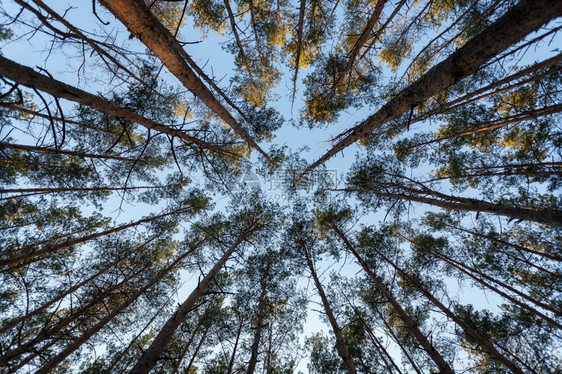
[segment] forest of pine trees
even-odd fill
[[[555,374],[562,372],[562,79],[562,0],[0,0],[0,373],[356,374],[503,373]]]

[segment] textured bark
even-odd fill
[[[357,372],[355,365],[352,360],[348,349],[336,319],[330,306],[329,301],[323,289],[322,284],[319,279],[314,268],[314,265],[306,247],[303,245],[301,249],[303,250],[309,269],[322,302],[324,309],[329,321],[336,339],[336,343],[339,354],[343,361],[348,373],[353,374]]]
[[[171,271],[185,258],[201,245],[204,242],[201,240],[196,243],[187,251],[159,272],[154,278],[132,295],[124,302],[103,318],[97,323],[88,329],[78,338],[76,339],[58,354],[47,361],[35,374],[47,374],[63,361],[83,344],[87,342],[90,338],[103,328],[119,314],[134,302],[150,288],[160,281],[165,276]]]
[[[466,334],[470,336],[488,352],[493,358],[497,360],[514,373],[523,374],[523,371],[512,362],[504,355],[500,353],[492,343],[484,338],[474,329],[465,323],[462,319],[443,304],[421,284],[416,280],[411,277],[405,272],[394,262],[385,256],[375,248],[373,248],[381,258],[392,266],[405,279],[412,284],[430,301],[449,318],[459,326]]]
[[[114,14],[129,30],[132,34],[139,38],[169,70],[173,74],[179,79],[181,83],[222,119],[226,123],[243,139],[259,152],[267,158],[268,156],[251,137],[248,133],[216,98],[191,69],[183,57],[184,52],[180,44],[149,10],[144,1],[140,0],[100,0],[101,4]]]
[[[370,189],[372,190],[340,189],[339,191],[355,192],[360,193],[372,193],[378,196],[427,204],[437,206],[449,210],[484,212],[508,217],[515,219],[530,221],[551,225],[562,226],[562,211],[552,209],[548,210],[521,208],[487,202],[479,199],[458,197],[439,193],[429,190],[419,190],[403,187],[404,193],[385,192],[380,190]],[[436,197],[429,197],[427,195]]]
[[[210,285],[214,278],[237,248],[245,239],[249,234],[255,230],[255,228],[247,231],[239,237],[235,243],[229,248],[189,296],[177,309],[175,313],[171,316],[150,345],[129,373],[133,374],[148,373],[154,366],[168,343],[179,326],[187,317],[188,313],[192,310],[196,303]]]
[[[428,354],[438,367],[441,373],[448,374],[454,374],[454,371],[441,355],[433,346],[426,336],[419,328],[402,307],[382,281],[375,273],[371,271],[367,264],[355,249],[342,231],[335,225],[331,225],[332,228],[344,243],[349,252],[355,257],[365,272],[385,296],[399,317],[404,323],[406,328],[412,333],[418,342]]]
[[[562,2],[549,0],[522,0],[499,19],[443,61],[432,68],[419,79],[403,90],[374,114],[357,126],[348,130],[337,137],[339,141],[328,151],[306,169],[305,173],[322,164],[333,156],[379,127],[404,113],[467,76],[475,73],[482,64],[555,18],[562,15]]]
[[[173,129],[165,125],[158,123],[143,116],[120,107],[108,100],[71,86],[42,74],[38,73],[32,69],[0,56],[0,75],[22,85],[40,90],[50,94],[58,98],[63,98],[92,108],[113,116],[119,118],[136,123],[148,129],[154,130],[171,136],[179,138],[186,142],[217,153],[228,154],[232,157],[237,156],[222,149],[219,145],[208,143],[196,138],[192,137],[181,131]]]

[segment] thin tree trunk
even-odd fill
[[[237,25],[235,20],[234,15],[230,6],[230,0],[223,0],[224,5],[227,12],[230,23],[230,25],[236,41],[244,67],[249,76],[253,85],[254,81],[251,71],[251,68],[241,40],[237,29]]]
[[[231,374],[234,366],[234,363],[238,345],[242,330],[243,325],[243,321],[240,317],[240,322],[238,328],[234,346],[231,355],[229,362],[227,374]]]
[[[508,358],[501,354],[491,342],[485,339],[474,329],[468,325],[458,316],[443,304],[421,284],[416,280],[411,277],[401,268],[394,262],[388,258],[377,249],[373,247],[373,249],[382,259],[388,263],[402,275],[405,279],[414,284],[417,289],[429,300],[436,306],[449,318],[457,324],[466,334],[470,336],[485,350],[495,359],[499,361],[514,373],[523,374],[523,371],[512,362]]]
[[[193,144],[205,149],[221,154],[230,154],[232,158],[237,156],[222,149],[217,145],[208,143],[199,139],[189,136],[185,132],[173,129],[169,127],[149,119],[143,116],[120,107],[110,101],[76,88],[37,72],[30,68],[22,65],[0,56],[0,75],[23,85],[46,92],[58,98],[63,98],[92,108],[113,116],[119,118],[136,123],[148,129],[154,130],[171,136],[180,138],[189,144]]]
[[[331,225],[332,229],[334,230],[344,243],[349,252],[355,257],[363,269],[379,289],[385,296],[407,328],[409,329],[419,343],[432,359],[443,374],[454,374],[453,370],[440,354],[433,346],[424,333],[423,334],[416,324],[393,296],[390,291],[385,285],[382,280],[377,277],[370,269],[367,264],[362,258],[340,229],[335,225]]]
[[[328,94],[328,100],[332,98],[335,93],[337,88],[345,78],[346,75],[351,75],[352,68],[357,64],[356,59],[360,51],[371,36],[372,31],[378,22],[383,9],[387,1],[388,0],[378,0],[374,10],[365,24],[362,32],[347,55],[347,61],[345,67],[338,75],[334,83],[330,88]]]
[[[112,234],[141,224],[150,222],[175,214],[185,211],[185,208],[180,208],[170,212],[146,218],[100,232],[73,239],[68,239],[64,242],[54,245],[47,245],[44,247],[33,252],[13,257],[0,260],[0,267],[31,260],[43,255],[76,245],[84,243],[87,241]],[[34,247],[36,245],[30,245],[11,252],[20,252]]]
[[[268,159],[268,156],[251,137],[248,133],[216,98],[191,69],[182,56],[185,52],[179,43],[161,23],[154,17],[143,0],[100,0],[101,4],[107,8],[118,19],[153,52],[179,81],[224,121],[243,139]]]
[[[317,275],[313,264],[307,249],[303,243],[301,248],[304,252],[309,269],[322,302],[325,311],[335,336],[338,352],[343,361],[348,373],[353,374],[357,373],[355,365],[352,360],[348,349],[338,324],[332,310],[327,297],[324,291],[321,283]]]
[[[194,244],[191,248],[163,269],[148,283],[132,295],[124,302],[103,318],[97,323],[88,329],[77,339],[70,344],[61,352],[46,362],[35,374],[47,374],[63,361],[100,330],[103,328],[119,314],[134,302],[150,288],[157,283],[184,259],[195,250],[200,247],[204,240],[200,240]]]
[[[263,327],[263,322],[265,310],[265,304],[267,293],[265,278],[268,270],[267,269],[260,279],[261,291],[259,296],[258,305],[258,313],[255,331],[254,333],[253,342],[251,346],[251,354],[247,370],[247,374],[253,374],[255,370],[257,363],[258,359],[261,336]]]
[[[547,0],[523,0],[510,9],[500,18],[443,61],[436,65],[415,82],[403,90],[395,97],[388,102],[377,112],[359,125],[344,132],[336,137],[339,141],[328,151],[303,172],[306,173],[325,162],[339,152],[367,135],[374,130],[424,102],[431,97],[464,78],[478,71],[479,67],[490,59],[562,14],[562,2]]]
[[[0,148],[11,149],[23,150],[31,152],[35,152],[76,156],[82,158],[107,159],[114,160],[132,162],[137,160],[133,158],[122,157],[114,155],[96,154],[66,150],[57,149],[45,147],[41,147],[29,145],[12,144],[3,142],[0,142]]]
[[[392,337],[394,341],[400,348],[402,352],[416,373],[417,374],[422,374],[421,370],[418,368],[415,362],[406,348],[400,342],[398,338],[392,329],[388,324],[384,318],[384,317],[375,307],[374,309],[378,316],[380,321],[382,321],[387,330],[388,334]]]
[[[172,369],[171,373],[179,373],[179,368],[183,359],[189,350],[189,349],[195,338],[198,331],[202,324],[205,313],[199,320],[197,324],[189,338],[185,344],[184,348],[183,349],[175,363]],[[190,364],[191,366],[191,362],[190,360]]]
[[[22,316],[9,320],[9,319],[4,321],[5,325],[0,329],[0,334],[4,333],[4,332],[14,328],[16,325],[45,310],[54,304],[60,301],[86,284],[90,282],[104,273],[109,269],[122,260],[120,259],[115,261],[114,261],[94,274],[65,291],[61,293],[54,298]]]
[[[387,187],[399,188],[408,193],[400,193],[384,192],[380,190],[373,189],[369,190],[345,189],[337,189],[337,191],[341,191],[363,193],[373,193],[379,196],[427,204],[437,206],[449,210],[480,212],[484,212],[527,221],[532,221],[545,224],[558,226],[562,226],[562,211],[551,209],[546,210],[536,209],[521,208],[487,202],[479,199],[459,197],[439,193],[428,189],[420,190],[404,186],[393,184],[389,184]],[[426,197],[427,195],[439,197],[440,198]]]
[[[463,267],[466,270],[474,274],[476,274],[487,281],[494,283],[499,286],[536,305],[537,306],[549,311],[553,313],[557,316],[562,316],[562,311],[558,310],[554,307],[538,300],[514,288],[502,281],[499,281],[497,278],[490,276],[475,268],[467,265],[466,261],[462,263],[453,259],[449,258],[452,261],[459,266]],[[440,258],[445,256],[439,253]]]
[[[172,298],[178,292],[179,288],[178,286],[169,296],[167,300],[163,303],[157,311],[151,318],[147,324],[141,329],[129,343],[126,348],[113,358],[111,362],[110,366],[113,371],[118,362],[122,359],[133,346],[142,335],[156,319],[164,309],[168,303]],[[119,370],[119,374],[123,373],[127,367],[126,367]]]
[[[295,63],[293,79],[293,83],[292,102],[294,103],[296,91],[297,80],[300,62],[302,46],[302,41],[304,20],[305,16],[306,4],[306,0],[300,0],[299,15],[297,27],[297,38],[296,42]]]
[[[493,236],[486,235],[457,226],[451,225],[444,223],[444,225],[450,228],[454,229],[482,238],[502,244],[513,248],[522,251],[535,255],[557,261],[562,262],[562,257],[555,255],[547,253],[537,251],[517,244],[508,242],[504,240],[492,237]]]
[[[208,331],[210,327],[211,326],[207,326],[205,329],[197,346],[194,353],[191,358],[185,370],[186,373],[189,373],[189,370],[192,366],[207,336]]]
[[[30,188],[8,189],[4,189],[0,188],[0,194],[4,193],[8,194],[15,193],[20,193],[21,195],[12,196],[0,198],[0,201],[4,200],[30,196],[41,194],[61,193],[70,192],[86,192],[109,191],[126,191],[144,189],[159,189],[166,188],[163,186],[140,186],[118,187],[112,187],[106,186],[104,187],[87,187],[81,188],[77,187],[63,188]]]
[[[0,366],[4,366],[8,364],[10,360],[27,352],[33,351],[37,345],[43,341],[52,337],[71,323],[80,317],[84,316],[89,311],[101,302],[114,291],[119,289],[131,279],[142,272],[145,269],[141,269],[136,272],[126,277],[118,283],[111,286],[100,295],[98,295],[92,300],[71,315],[58,322],[56,325],[51,328],[47,329],[44,328],[38,335],[24,343],[20,344],[16,347],[2,354],[0,358]]]
[[[562,104],[556,104],[551,106],[547,106],[542,108],[521,112],[508,117],[502,118],[486,123],[482,127],[478,127],[442,137],[437,137],[433,139],[415,144],[407,147],[409,150],[441,142],[458,137],[472,135],[482,132],[493,130],[512,124],[532,119],[535,119],[544,116],[557,113],[562,111]]]
[[[435,256],[443,261],[453,268],[464,274],[468,276],[485,287],[488,288],[511,302],[516,305],[528,311],[545,320],[546,322],[555,327],[562,330],[562,325],[553,319],[549,317],[543,313],[525,303],[522,302],[514,297],[499,289],[493,285],[476,276],[469,271],[465,269],[461,264],[437,252],[433,251],[432,252]]]
[[[348,303],[354,311],[356,316],[364,327],[367,332],[379,354],[385,363],[385,365],[391,374],[392,370],[391,366],[400,374],[402,374],[402,372],[392,357],[384,347],[375,335],[371,327],[367,323],[363,317],[362,318],[361,312],[356,306],[351,303],[349,299],[345,296]]]
[[[237,240],[224,254],[209,272],[197,287],[179,307],[162,328],[149,347],[143,354],[139,360],[129,373],[134,374],[146,374],[153,368],[161,354],[172,337],[174,333],[181,323],[187,318],[187,314],[192,310],[196,303],[210,285],[214,278],[239,245],[252,232],[257,228],[255,226],[241,235]]]

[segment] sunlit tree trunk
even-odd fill
[[[464,78],[476,72],[482,64],[544,25],[562,14],[562,2],[547,0],[523,0],[514,6],[500,18],[443,61],[429,70],[419,79],[403,90],[396,96],[385,104],[379,111],[357,126],[348,130],[336,137],[339,141],[322,156],[308,167],[305,173],[322,164],[330,158],[347,147],[361,139],[377,128],[406,112],[443,90]]]
[[[186,54],[179,43],[154,16],[142,0],[99,0],[109,10],[162,61],[167,68],[196,96],[209,108],[213,111],[243,139],[266,157],[267,155],[228,111],[215,97],[191,69],[182,57]]]

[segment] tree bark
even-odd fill
[[[427,204],[437,206],[449,210],[453,210],[479,212],[484,212],[527,221],[532,221],[544,224],[558,226],[562,226],[562,211],[552,209],[548,210],[521,208],[498,204],[472,198],[457,197],[436,192],[428,189],[420,190],[404,186],[392,184],[392,188],[400,188],[407,193],[387,192],[375,189],[367,190],[345,189],[339,189],[339,191],[355,192],[360,193],[373,193],[379,196]],[[432,196],[437,197],[427,197],[427,195]]]
[[[523,371],[506,357],[500,353],[492,343],[485,339],[475,330],[469,326],[459,317],[443,304],[421,284],[416,280],[411,277],[401,268],[394,262],[385,256],[375,248],[373,249],[382,259],[388,263],[402,275],[405,279],[414,284],[417,289],[449,318],[453,321],[479,344],[495,359],[499,361],[514,373],[523,374]]]
[[[84,243],[87,241],[125,230],[126,229],[137,226],[141,224],[151,222],[178,213],[185,210],[185,208],[179,208],[167,213],[165,213],[141,219],[130,223],[78,238],[72,239],[68,239],[61,243],[54,245],[47,245],[40,249],[26,254],[0,260],[0,267],[31,260],[43,255],[76,245]],[[28,245],[28,246],[12,251],[12,253],[17,252],[21,252],[32,248],[36,245]]]
[[[258,313],[254,336],[253,341],[251,347],[251,354],[247,370],[247,374],[253,374],[255,370],[257,363],[258,359],[261,336],[262,331],[263,327],[263,323],[265,308],[265,303],[267,294],[267,290],[265,278],[267,273],[267,269],[266,271],[262,276],[260,280],[261,290],[259,297],[258,304]]]
[[[318,292],[321,298],[323,306],[335,336],[338,352],[343,361],[348,373],[353,374],[357,373],[355,365],[352,360],[348,349],[338,324],[332,310],[327,297],[324,291],[321,283],[317,275],[313,264],[307,249],[303,243],[301,250],[302,249],[305,255],[308,266]]]
[[[104,6],[131,31],[131,33],[140,39],[180,81],[186,87],[210,109],[214,112],[226,123],[243,139],[268,159],[268,156],[251,137],[248,133],[216,98],[191,69],[182,56],[185,52],[179,43],[161,23],[154,17],[143,0],[100,0],[100,3]]]
[[[124,302],[110,313],[104,317],[97,323],[88,329],[79,338],[75,340],[62,351],[58,354],[46,362],[35,374],[47,374],[83,344],[88,341],[91,337],[104,327],[120,313],[135,301],[150,288],[157,283],[185,258],[203,244],[203,239],[194,244],[191,248],[163,269],[148,283],[132,295]]]
[[[355,249],[351,243],[340,229],[335,225],[331,225],[332,228],[344,243],[349,252],[355,257],[365,272],[385,296],[405,325],[415,337],[418,342],[433,360],[441,372],[445,374],[454,374],[453,370],[440,354],[433,346],[426,336],[419,328],[391,293],[389,289],[385,285],[382,280],[377,277],[370,269],[367,264]]]
[[[239,236],[237,240],[224,254],[204,278],[194,291],[188,297],[177,309],[175,313],[171,316],[155,338],[147,350],[143,354],[139,360],[131,370],[129,374],[146,374],[153,368],[164,349],[181,323],[187,318],[187,314],[191,311],[204,292],[210,285],[214,278],[237,248],[240,243],[245,240],[248,235],[255,230],[255,227]]]
[[[193,144],[205,149],[221,154],[229,154],[232,158],[237,156],[216,145],[208,143],[196,138],[192,137],[181,131],[173,129],[165,125],[158,123],[143,116],[120,107],[110,101],[71,86],[42,74],[36,72],[31,68],[21,65],[0,55],[0,75],[20,84],[46,92],[58,98],[63,98],[92,108],[113,116],[119,118],[136,123],[148,129],[154,130],[171,136],[180,138],[189,144]]]
[[[493,57],[562,14],[562,2],[549,0],[522,0],[508,11],[500,18],[443,61],[432,68],[419,79],[403,90],[395,97],[388,102],[377,112],[359,125],[344,132],[336,137],[339,141],[328,151],[304,171],[305,174],[325,162],[336,154],[357,141],[365,137],[369,133],[425,101],[436,94],[464,78],[476,72],[480,66]]]

